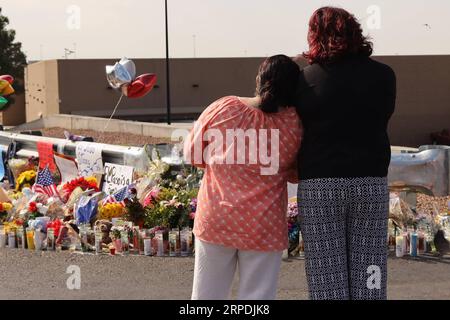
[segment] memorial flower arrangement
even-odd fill
[[[83,191],[92,190],[96,192],[99,192],[98,183],[96,178],[94,177],[81,177],[76,179],[75,179],[67,183],[62,186],[62,193],[65,200],[69,199],[69,198],[76,189],[79,188]]]
[[[28,250],[74,250],[102,252],[107,249],[111,250],[112,239],[115,252],[126,252],[132,250],[144,255],[144,239],[153,238],[150,251],[154,254],[161,238],[154,235],[159,231],[164,231],[164,250],[170,250],[168,244],[168,232],[178,227],[180,240],[182,237],[192,252],[192,241],[188,240],[195,217],[198,190],[201,173],[194,169],[187,168],[179,164],[170,164],[160,159],[158,154],[147,166],[148,170],[145,174],[134,175],[130,185],[116,189],[116,193],[108,195],[100,190],[96,177],[80,177],[69,182],[58,185],[54,175],[44,177],[33,170],[26,170],[20,173],[13,190],[4,189],[1,194],[9,200],[0,204],[0,224],[7,226],[9,230],[15,230],[12,225],[17,226],[17,237],[21,236],[25,244],[19,248],[26,248],[26,244],[29,240]],[[27,161],[10,161],[20,166],[21,170],[30,168]],[[39,187],[33,188],[37,182]],[[111,255],[114,251],[108,251]]]
[[[16,191],[22,191],[24,187],[25,188],[31,188],[32,185],[34,185],[37,174],[37,172],[33,170],[29,170],[23,172],[19,174],[18,178],[16,180]]]
[[[202,175],[197,169],[183,167],[177,171],[170,165],[164,163],[157,153],[153,155],[153,159],[149,166],[149,170],[146,176],[152,178],[156,183],[145,195],[142,204],[145,210],[144,227],[149,228],[161,227],[168,229],[187,227],[193,227],[193,221],[197,206],[197,197],[199,189],[199,185]]]
[[[119,218],[124,216],[126,212],[124,207],[122,204],[118,203],[108,203],[99,207],[98,212],[97,218],[100,220],[107,220],[111,221],[114,218]]]
[[[7,202],[3,202],[1,203],[0,204],[0,222],[6,222],[6,221],[8,217],[9,212],[12,210],[13,206],[11,203]]]
[[[39,204],[33,201],[29,203],[28,208],[28,212],[27,216],[29,220],[34,220],[39,217],[43,217],[44,215],[42,208],[43,208],[42,204]]]
[[[30,171],[35,171],[37,167],[37,160],[33,157],[31,157],[27,159],[12,159],[8,160],[8,167],[10,168],[13,175],[16,181],[17,181],[19,177],[23,172]]]
[[[192,217],[195,213],[193,206],[198,193],[197,189],[190,190],[171,188],[162,188],[157,199],[156,199],[149,205],[145,207],[146,213],[144,226],[148,228],[158,227],[173,228],[180,228],[186,226],[192,227],[193,223]]]

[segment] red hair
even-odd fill
[[[358,55],[371,56],[373,51],[373,44],[363,34],[361,26],[354,15],[343,9],[334,7],[322,7],[314,12],[309,23],[309,30],[308,35],[309,51],[302,54],[308,60],[310,64],[317,63],[324,64],[337,61],[341,58],[351,55]]]

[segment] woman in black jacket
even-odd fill
[[[304,127],[304,138],[299,157],[299,173],[301,181],[298,192],[301,229],[305,243],[306,269],[311,299],[386,299],[387,267],[387,231],[389,200],[387,177],[391,154],[387,130],[388,122],[394,111],[396,95],[396,78],[391,68],[371,59],[373,45],[362,33],[361,26],[353,15],[340,8],[326,7],[316,10],[310,21],[308,39],[310,50],[304,54],[311,64],[302,71],[297,105]]]

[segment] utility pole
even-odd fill
[[[166,41],[166,85],[167,89],[166,93],[167,93],[166,99],[167,115],[167,124],[171,126],[171,106],[170,85],[170,64],[169,43],[169,29],[168,22],[169,24],[168,17],[168,2],[169,1],[165,0],[165,19]]]

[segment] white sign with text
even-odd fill
[[[104,170],[104,178],[103,191],[108,194],[112,194],[115,193],[124,187],[128,186],[132,184],[133,178],[133,173],[134,169],[133,167],[120,165],[109,163],[105,163]]]

